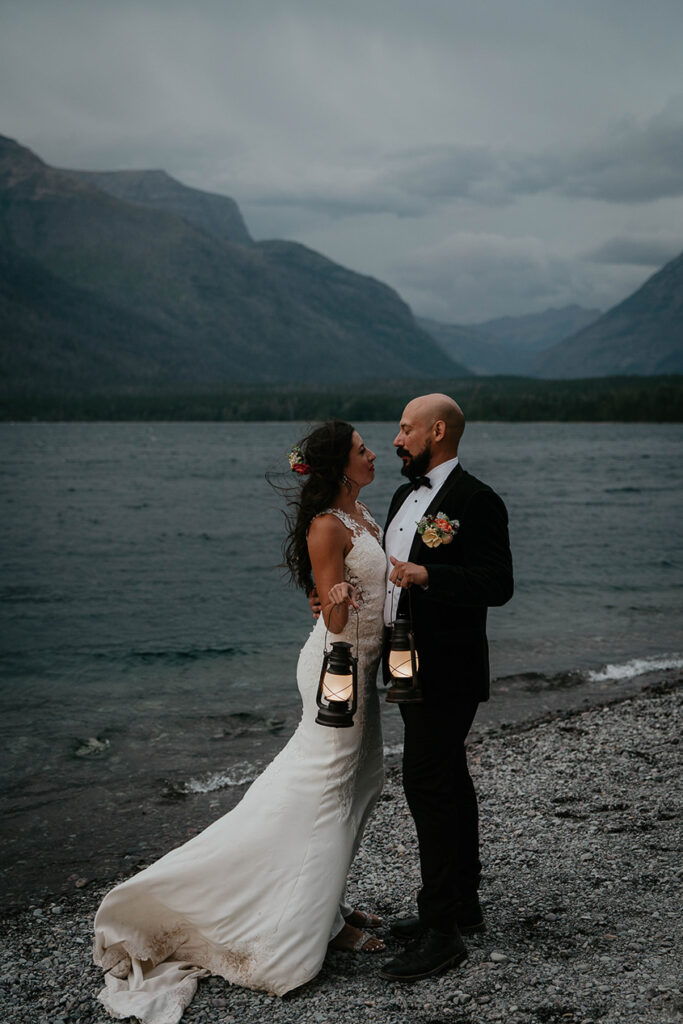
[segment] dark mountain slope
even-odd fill
[[[131,379],[153,383],[159,380],[159,364],[168,357],[168,340],[164,332],[132,314],[125,315],[117,308],[82,289],[67,284],[19,252],[3,247],[0,251],[0,319],[3,343],[0,347],[0,380],[5,387],[11,381],[14,386],[30,390],[48,381],[52,387],[68,387],[85,380],[100,388],[127,383]],[[146,336],[147,345],[141,350],[135,339]],[[68,306],[68,325],[64,314]]]
[[[646,281],[636,292],[604,314],[597,321],[538,356],[533,365],[533,372],[544,377],[568,378],[628,374],[650,375],[683,373],[683,253]]]
[[[221,240],[241,245],[250,245],[252,241],[238,206],[231,198],[206,192],[183,185],[162,170],[143,171],[116,171],[106,172],[70,171],[66,172],[101,189],[117,198],[176,214],[206,231]]]

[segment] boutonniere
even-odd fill
[[[459,521],[455,519],[450,519],[441,512],[434,515],[429,515],[422,518],[417,524],[417,531],[421,536],[424,543],[431,548],[435,548],[443,544],[450,544],[459,528]]]

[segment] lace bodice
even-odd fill
[[[363,526],[349,514],[339,508],[329,507],[318,515],[324,515],[331,514],[337,517],[349,530],[356,539],[362,534],[360,533],[370,531],[374,538],[381,544],[383,532],[381,528],[374,519],[366,506],[361,502],[356,502],[356,506],[362,517],[368,526]]]
[[[330,514],[336,516],[350,532],[353,538],[353,546],[344,559],[344,579],[355,587],[359,596],[359,632],[362,639],[367,641],[376,634],[381,625],[376,618],[382,618],[386,570],[386,557],[381,545],[382,531],[365,506],[359,502],[357,506],[367,526],[362,525],[342,509],[330,508],[320,515]],[[355,615],[350,615],[343,637],[355,643],[356,624]],[[350,631],[353,635],[346,636]]]

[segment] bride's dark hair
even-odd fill
[[[314,584],[307,544],[307,533],[313,518],[331,506],[341,486],[351,450],[354,427],[345,421],[330,420],[309,432],[299,443],[303,456],[303,460],[310,468],[310,473],[302,478],[303,485],[295,496],[288,501],[289,511],[286,515],[288,530],[283,546],[284,563],[295,585],[309,593]]]

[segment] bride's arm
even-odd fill
[[[349,604],[352,599],[353,589],[349,584],[344,582],[344,559],[349,547],[348,532],[341,522],[333,515],[324,515],[314,519],[309,529],[307,541],[312,570],[322,607],[322,612],[326,626],[333,633],[340,633],[348,622]],[[338,600],[343,596],[343,590],[348,594],[342,603],[335,603],[334,597]],[[334,594],[330,594],[334,587]]]

